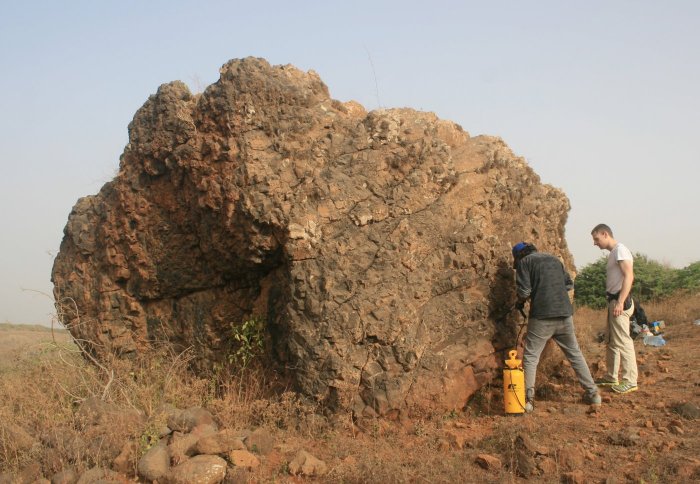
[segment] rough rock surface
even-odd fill
[[[269,354],[293,373],[299,390],[334,408],[352,409],[358,415],[391,415],[408,408],[461,408],[471,394],[489,379],[502,356],[498,351],[513,343],[512,319],[506,324],[498,317],[514,299],[510,246],[523,239],[561,257],[569,269],[573,266],[563,234],[569,203],[562,191],[541,183],[538,176],[497,137],[471,136],[458,125],[412,109],[366,111],[356,103],[335,101],[315,72],[304,73],[291,66],[271,66],[262,59],[231,60],[221,68],[220,80],[196,96],[180,81],[162,85],[134,116],[117,176],[96,195],[80,199],[71,212],[52,274],[58,310],[74,336],[90,342],[89,350],[99,357],[107,352],[126,356],[146,349],[148,340],[166,340],[181,348],[193,346],[204,364],[226,356],[232,349],[231,327],[256,316],[264,318]]]

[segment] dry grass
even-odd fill
[[[169,351],[167,344],[155,348],[147,355],[131,360],[114,360],[102,362],[99,368],[85,358],[66,332],[61,340],[55,342],[48,332],[27,331],[7,326],[3,329],[13,334],[12,340],[5,338],[6,347],[0,349],[0,395],[4,395],[0,402],[0,472],[16,473],[33,462],[40,462],[46,476],[69,465],[81,471],[96,465],[110,466],[113,456],[103,449],[96,449],[80,436],[85,431],[75,412],[88,398],[97,398],[123,409],[134,409],[147,418],[138,431],[113,425],[109,431],[122,439],[142,443],[151,439],[160,410],[168,404],[182,409],[200,405],[213,412],[222,426],[229,428],[250,428],[263,425],[280,429],[305,428],[310,436],[326,420],[317,415],[313,407],[305,404],[293,393],[280,391],[283,387],[270,371],[266,372],[258,365],[237,374],[221,370],[205,376],[195,376],[187,368],[194,356],[189,350],[178,354]],[[25,431],[36,441],[34,446],[18,446],[16,436],[12,432],[17,426]]]
[[[86,398],[97,397],[125,409],[136,409],[147,417],[139,428],[113,428],[114,433],[138,446],[133,465],[153,434],[159,409],[167,404],[182,408],[202,406],[210,410],[222,427],[239,429],[263,426],[273,431],[280,455],[251,475],[257,481],[287,480],[286,461],[302,447],[331,465],[326,482],[520,482],[514,471],[515,435],[524,433],[548,439],[547,429],[535,427],[531,420],[516,420],[502,417],[502,387],[498,379],[477,393],[463,412],[448,414],[428,414],[410,421],[387,422],[382,420],[355,422],[347,415],[323,416],[315,406],[289,391],[288,386],[269,370],[254,365],[241,374],[223,370],[205,377],[192,375],[187,369],[193,355],[188,352],[174,354],[164,345],[145,357],[128,362],[116,360],[104,363],[114,374],[110,376],[82,357],[70,340],[53,341],[48,335],[33,345],[20,345],[23,350],[0,348],[0,419],[0,472],[16,473],[37,462],[46,477],[70,465],[82,471],[94,465],[110,466],[112,458],[105,443],[100,449],[79,438],[83,429],[76,416],[76,409]],[[548,398],[565,402],[574,401],[582,393],[560,350],[554,346],[543,356],[538,375],[538,386],[556,388]],[[664,320],[671,326],[696,320],[700,314],[700,294],[645,304],[650,319]],[[579,308],[574,316],[580,345],[585,355],[601,354],[596,336],[605,327],[605,312]],[[489,453],[499,456],[503,462],[502,469],[485,471],[473,463],[477,453]],[[21,448],[11,436],[11,426],[19,426],[35,439],[36,445]],[[654,476],[661,482],[670,482],[677,477],[667,462],[654,467]],[[452,433],[467,433],[467,443],[463,448],[450,440]],[[55,443],[53,449],[46,445],[49,440]]]

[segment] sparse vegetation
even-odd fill
[[[324,415],[315,405],[292,391],[259,357],[259,321],[240,327],[246,360],[244,372],[222,369],[216,376],[216,390],[212,390],[211,376],[194,376],[187,368],[193,356],[189,350],[176,355],[165,345],[154,347],[150,355],[127,362],[116,360],[104,363],[115,374],[107,392],[108,375],[81,356],[64,331],[54,343],[49,333],[33,332],[30,338],[17,341],[13,350],[4,346],[0,372],[0,471],[17,476],[36,464],[46,478],[70,465],[81,473],[96,465],[115,466],[107,439],[98,448],[91,443],[105,437],[94,433],[86,440],[79,410],[92,397],[124,410],[138,410],[145,418],[136,427],[127,420],[110,422],[109,430],[118,442],[131,442],[134,449],[127,467],[133,470],[139,457],[159,440],[164,408],[206,406],[221,428],[241,429],[262,427],[272,432],[278,445],[249,476],[253,482],[284,481],[289,478],[290,462],[299,448],[307,449],[329,465],[324,482],[522,482],[522,435],[538,445],[533,464],[551,470],[529,478],[535,482],[559,482],[567,471],[566,454],[560,450],[573,446],[583,454],[586,482],[602,482],[612,469],[623,482],[674,482],[697,479],[700,471],[693,460],[700,449],[700,438],[692,430],[694,424],[668,410],[679,402],[697,400],[697,387],[692,385],[700,376],[692,351],[700,336],[692,321],[700,317],[700,295],[679,295],[648,303],[646,308],[651,318],[666,320],[669,345],[660,349],[638,348],[642,391],[604,403],[601,414],[590,416],[579,401],[581,390],[558,348],[548,347],[539,366],[538,387],[545,388],[535,414],[520,419],[502,416],[502,383],[497,379],[477,392],[464,410],[407,416],[391,421],[380,419],[354,420],[348,415]],[[604,346],[595,340],[605,323],[604,311],[581,306],[574,315],[580,344],[595,373],[604,359]],[[609,436],[628,430],[642,436],[632,448],[611,443]],[[486,469],[475,464],[476,456],[484,454],[497,458],[502,466]],[[33,445],[25,445],[11,432],[18,426],[33,438]],[[686,429],[684,434],[675,434],[667,429],[674,424]]]
[[[261,354],[264,348],[264,330],[265,324],[264,319],[254,316],[240,324],[231,323],[231,336],[233,340],[237,342],[237,348],[230,353],[228,357],[229,363],[239,366],[244,369],[257,357]]]

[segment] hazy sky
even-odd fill
[[[563,189],[572,203],[566,237],[579,268],[603,255],[591,244],[590,229],[600,221],[611,225],[617,238],[633,250],[680,268],[700,259],[700,190],[700,94],[700,1],[440,1],[219,1],[0,1],[0,203],[0,321],[48,323],[53,310],[50,298],[50,271],[69,212],[79,197],[94,193],[117,172],[119,156],[127,142],[127,126],[137,109],[164,83],[180,79],[197,92],[218,79],[218,68],[230,59],[253,56],[318,72],[335,99],[358,101],[370,110],[380,107],[412,107],[458,123],[471,134],[500,135],[516,154],[524,157],[545,182]]]

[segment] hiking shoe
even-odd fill
[[[614,380],[611,380],[604,377],[605,378],[596,379],[594,383],[598,386],[610,386],[610,387],[618,385],[618,381]]]
[[[602,401],[601,396],[597,393],[593,395],[592,396],[587,394],[586,395],[585,394],[583,399],[584,403],[592,405],[601,405]]]
[[[532,402],[528,401],[525,405],[524,407],[525,413],[532,413],[534,410],[534,405]]]
[[[619,394],[624,394],[632,392],[638,390],[638,386],[625,381],[624,381],[618,385],[612,386],[610,389]]]

